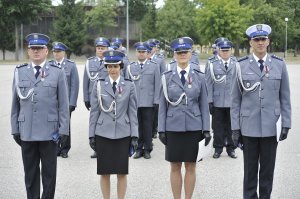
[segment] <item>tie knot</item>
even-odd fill
[[[34,67],[38,72],[41,68],[41,66],[36,66]]]
[[[261,59],[257,61],[260,63],[261,64],[265,63],[264,62],[264,60]]]
[[[225,66],[226,65],[229,63],[225,62]]]
[[[182,74],[180,75],[185,75],[186,71],[184,70],[183,69],[180,73]]]
[[[113,82],[113,86],[116,86],[117,84],[117,82]]]

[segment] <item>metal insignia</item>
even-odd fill
[[[267,72],[266,77],[269,77],[269,74]]]
[[[192,88],[192,85],[190,84],[189,83],[188,88]]]
[[[33,37],[34,39],[38,39],[39,36],[36,34],[34,34]]]
[[[217,75],[217,78],[220,78],[220,75]]]
[[[250,87],[250,83],[248,81],[246,84],[246,87]]]
[[[113,56],[114,52],[112,51],[110,51],[109,54],[111,56]]]
[[[183,38],[180,38],[178,42],[180,43],[178,44],[183,44],[184,42]]]
[[[103,38],[99,38],[99,41],[103,41]]]
[[[259,24],[257,25],[256,26],[257,31],[262,31],[262,24]]]

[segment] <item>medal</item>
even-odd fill
[[[246,84],[246,87],[250,87],[250,83],[248,81]]]
[[[118,86],[118,97],[121,97],[122,96],[123,88],[120,86]]]
[[[267,72],[266,77],[269,77],[269,74]]]
[[[45,77],[45,71],[42,71],[41,74],[41,81],[44,81]]]
[[[189,89],[192,88],[192,77],[188,76],[188,80],[187,78],[188,82],[188,87]]]

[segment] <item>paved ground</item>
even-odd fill
[[[56,198],[61,199],[92,199],[101,198],[99,182],[99,176],[96,175],[96,160],[88,158],[92,153],[88,143],[88,124],[89,112],[86,110],[82,101],[82,91],[80,90],[77,110],[72,114],[72,148],[67,159],[58,158],[58,168]],[[0,133],[1,137],[0,142],[0,199],[22,199],[26,198],[23,169],[20,148],[14,141],[10,133],[11,85],[14,67],[12,64],[6,65],[0,64]],[[290,64],[289,69],[292,95],[293,119],[293,126],[291,131],[287,140],[279,144],[278,149],[273,191],[272,199],[295,199],[300,198],[300,135],[298,131],[300,130],[300,101],[300,90],[298,86],[300,85],[300,64]],[[243,160],[241,151],[236,151],[239,157],[234,160],[229,158],[226,153],[223,153],[220,159],[216,160],[210,156],[206,158],[201,162],[197,164],[197,181],[193,199],[242,199]],[[172,198],[171,190],[169,182],[169,165],[164,159],[164,148],[157,138],[154,142],[154,150],[152,154],[152,159],[148,160],[142,159],[130,159],[130,173],[128,177],[128,187],[126,199],[167,199]],[[116,193],[116,176],[112,177],[112,199],[117,198]],[[80,77],[83,77],[83,63],[78,65]],[[82,80],[80,87],[82,89]]]

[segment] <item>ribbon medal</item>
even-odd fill
[[[120,86],[118,86],[117,91],[118,93],[118,97],[121,97],[122,96],[123,88]]]
[[[192,77],[188,76],[188,80],[187,78],[188,82],[188,88],[192,88]]]
[[[41,73],[41,81],[44,81],[45,77],[46,74],[44,70],[42,70]]]

